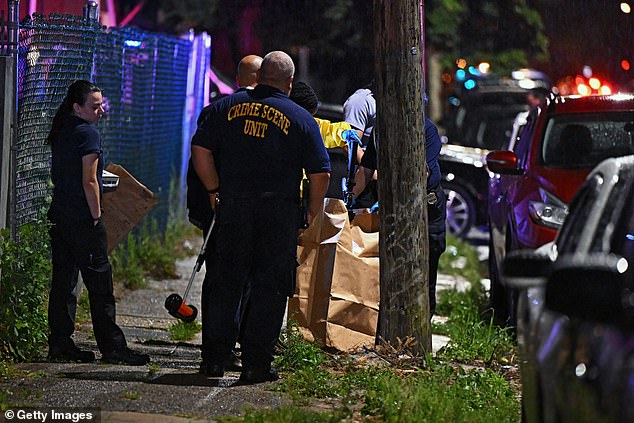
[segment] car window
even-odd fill
[[[566,219],[555,242],[560,255],[561,254],[570,253],[574,252],[581,236],[592,207],[598,196],[601,179],[601,175],[594,175],[577,193],[570,204],[568,217]]]
[[[548,120],[541,149],[541,162],[546,166],[558,168],[592,168],[605,159],[634,153],[633,133],[634,129],[634,115],[629,112],[603,112],[601,113],[594,113],[554,116]]]
[[[620,195],[625,199],[622,201],[628,203],[622,208],[623,212],[620,220],[617,224],[617,228],[614,232],[612,251],[625,257],[630,265],[630,269],[634,268],[633,263],[634,265],[634,198],[631,194],[633,189],[629,188],[628,195]]]
[[[606,207],[602,211],[597,227],[600,228],[592,239],[589,252],[607,252],[611,251],[612,243],[612,239],[623,204],[626,200],[624,193],[626,187],[631,179],[631,175],[627,175],[632,171],[625,170],[620,174],[616,183],[609,194]]]

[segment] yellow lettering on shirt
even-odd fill
[[[248,102],[246,103],[242,103],[232,106],[227,113],[227,120],[230,121],[237,118],[246,116],[253,117],[258,117],[266,120],[278,127],[286,136],[289,133],[290,121],[284,114],[275,108],[261,103]],[[244,133],[247,134],[247,127],[252,128],[254,133],[263,134],[266,130],[267,124],[260,123],[265,126],[258,126],[258,130],[253,129],[255,126],[251,127],[245,120]],[[250,121],[254,126],[258,123],[255,121]]]
[[[267,123],[259,122],[247,119],[245,122],[243,133],[247,135],[259,138],[264,138],[268,125]]]

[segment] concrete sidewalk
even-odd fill
[[[167,329],[175,320],[164,310],[163,301],[172,292],[183,294],[195,262],[194,256],[177,263],[177,271],[182,277],[175,280],[150,281],[148,287],[126,293],[118,302],[117,311],[118,321],[126,334],[130,348],[148,353],[152,358],[152,365],[139,367],[103,364],[99,361],[88,364],[64,364],[43,362],[19,364],[18,368],[24,371],[24,376],[0,382],[0,386],[12,393],[7,403],[43,409],[71,408],[78,412],[94,409],[101,410],[101,422],[170,422],[213,421],[214,416],[227,415],[239,415],[245,407],[264,408],[276,407],[289,402],[284,396],[270,390],[270,383],[257,385],[239,385],[238,380],[239,374],[229,372],[221,379],[209,379],[198,374],[201,338],[200,332],[191,342],[177,342],[170,340]],[[98,354],[90,323],[85,323],[76,332],[75,341],[81,348],[93,350]],[[190,303],[199,306],[204,269],[197,275],[190,294]],[[456,286],[461,288],[465,281],[439,274],[439,289]],[[435,352],[448,342],[448,338],[433,335],[433,348]]]

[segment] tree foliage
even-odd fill
[[[444,63],[447,67],[456,57],[463,57],[470,61],[489,61],[493,68],[505,73],[514,68],[527,66],[531,63],[547,60],[548,54],[548,40],[544,32],[544,25],[540,14],[523,0],[439,0],[426,5],[427,35],[426,39],[427,47],[444,55]]]
[[[310,60],[309,64],[313,80],[308,81],[313,85],[320,96],[330,95],[329,101],[342,101],[356,89],[371,82],[374,72],[374,56],[372,44],[373,25],[372,20],[372,2],[367,0],[323,0],[318,2],[307,0],[265,0],[262,11],[262,18],[257,28],[265,51],[280,49],[296,54],[299,47],[308,47]]]
[[[219,0],[159,0],[166,27],[186,29],[191,28],[208,31],[213,37],[220,33],[230,37],[232,69],[244,54],[261,54],[273,50],[287,50],[298,62],[300,51],[307,52],[312,85],[323,100],[341,102],[357,88],[371,82],[374,74],[373,23],[372,0]],[[425,24],[427,48],[441,54],[446,67],[451,67],[458,56],[475,61],[488,60],[493,68],[504,72],[547,59],[548,42],[540,14],[524,0],[436,0],[425,4]],[[258,19],[254,29],[261,43],[262,51],[241,52],[240,45],[245,41],[240,19],[247,10],[257,13]]]
[[[217,13],[221,0],[157,0],[160,6],[163,22],[166,27],[170,27],[182,31],[192,28],[201,31],[209,31],[213,30],[219,21]]]

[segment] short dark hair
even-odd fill
[[[301,81],[293,82],[292,89],[289,98],[312,114],[314,114],[317,112],[319,105],[319,101],[317,96],[315,92],[310,85]]]

